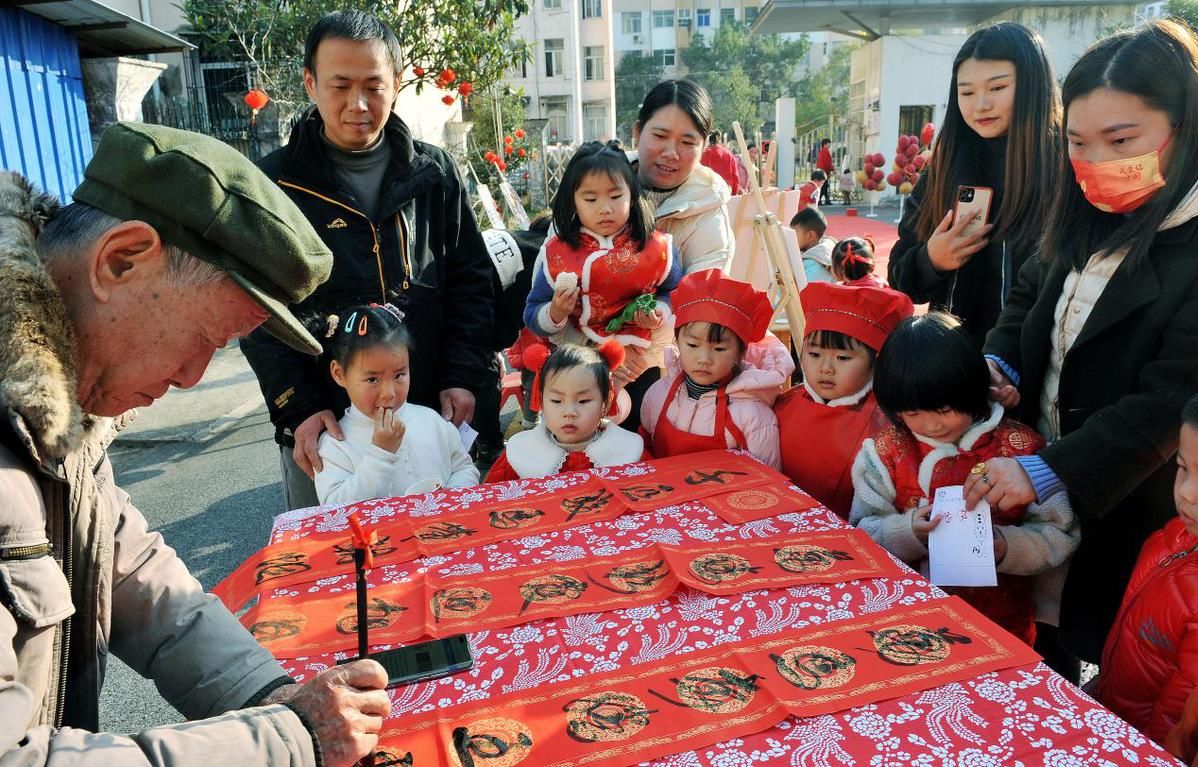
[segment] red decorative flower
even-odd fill
[[[413,74],[419,78],[424,76],[426,72],[423,67],[417,66],[413,66]]]
[[[456,99],[451,95],[446,95],[442,97],[441,101],[447,105],[452,105]]]
[[[438,80],[448,84],[452,83],[456,78],[456,74],[452,69],[446,68],[439,73]]]
[[[527,153],[525,149],[520,147],[517,151],[517,153],[518,157],[522,158],[526,157]]]
[[[518,139],[523,139],[526,134],[522,128],[517,128],[514,132],[515,137]]]
[[[506,136],[505,135],[504,140],[505,145],[511,145],[515,142],[512,136]]]
[[[510,155],[514,152],[514,147],[510,144],[506,144],[504,148],[505,155]]]
[[[507,167],[506,161],[501,160],[496,161],[496,165],[501,172],[506,171]]]
[[[461,82],[458,87],[458,93],[463,96],[468,96],[473,93],[474,89],[471,83],[467,81]]]

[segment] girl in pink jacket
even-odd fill
[[[715,449],[746,448],[755,458],[776,469],[780,468],[779,432],[773,404],[795,367],[787,348],[767,331],[773,312],[767,296],[746,283],[731,279],[717,269],[698,272],[683,278],[671,296],[677,331],[676,346],[666,349],[667,376],[654,384],[646,394],[641,407],[642,430],[651,453],[658,458]]]

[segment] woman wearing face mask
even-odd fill
[[[637,148],[634,161],[643,196],[654,209],[654,227],[671,235],[683,275],[714,268],[727,272],[736,246],[726,207],[732,193],[724,180],[699,162],[713,127],[713,108],[711,98],[702,87],[690,80],[667,80],[657,84],[646,94],[633,127],[633,138]],[[614,378],[631,394],[633,413],[620,426],[633,429],[639,426],[640,401],[648,387],[659,378],[663,349],[672,342],[673,327],[662,327],[648,352],[631,347],[623,364],[613,371]]]
[[[1047,216],[1040,257],[1027,263],[985,348],[992,370],[992,395],[1008,407],[1020,403],[1022,417],[1050,442],[1033,457],[991,460],[977,466],[965,486],[970,506],[983,497],[1000,510],[1067,491],[1082,528],[1081,542],[1068,573],[1059,607],[1062,644],[1080,659],[1097,662],[1142,542],[1170,518],[1180,413],[1186,400],[1198,387],[1198,41],[1186,26],[1164,20],[1096,42],[1077,62],[1064,82],[1065,132],[1058,193]]]
[[[1060,128],[1060,96],[1039,35],[1018,24],[1004,21],[977,31],[967,39],[955,58],[944,123],[926,169],[905,206],[897,241],[889,258],[889,282],[893,288],[908,294],[915,303],[931,302],[933,307],[956,314],[980,345],[996,321],[1021,266],[1034,251],[1041,230],[1042,210],[1053,190],[1056,143]],[[961,185],[989,187],[993,192],[988,225],[965,233],[968,217],[954,218],[954,208]]]

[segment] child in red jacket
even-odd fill
[[[1104,649],[1097,692],[1100,702],[1190,765],[1198,749],[1198,537],[1198,397],[1191,399],[1183,409],[1174,493],[1178,516],[1146,540],[1127,588],[1120,611]]]

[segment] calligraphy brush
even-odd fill
[[[348,519],[352,535],[356,581],[356,604],[358,651],[358,659],[368,658],[368,627],[366,571],[373,568],[373,552],[371,548],[373,533],[367,536],[355,514],[351,514]],[[358,762],[359,767],[374,767],[376,755],[372,752]]]

